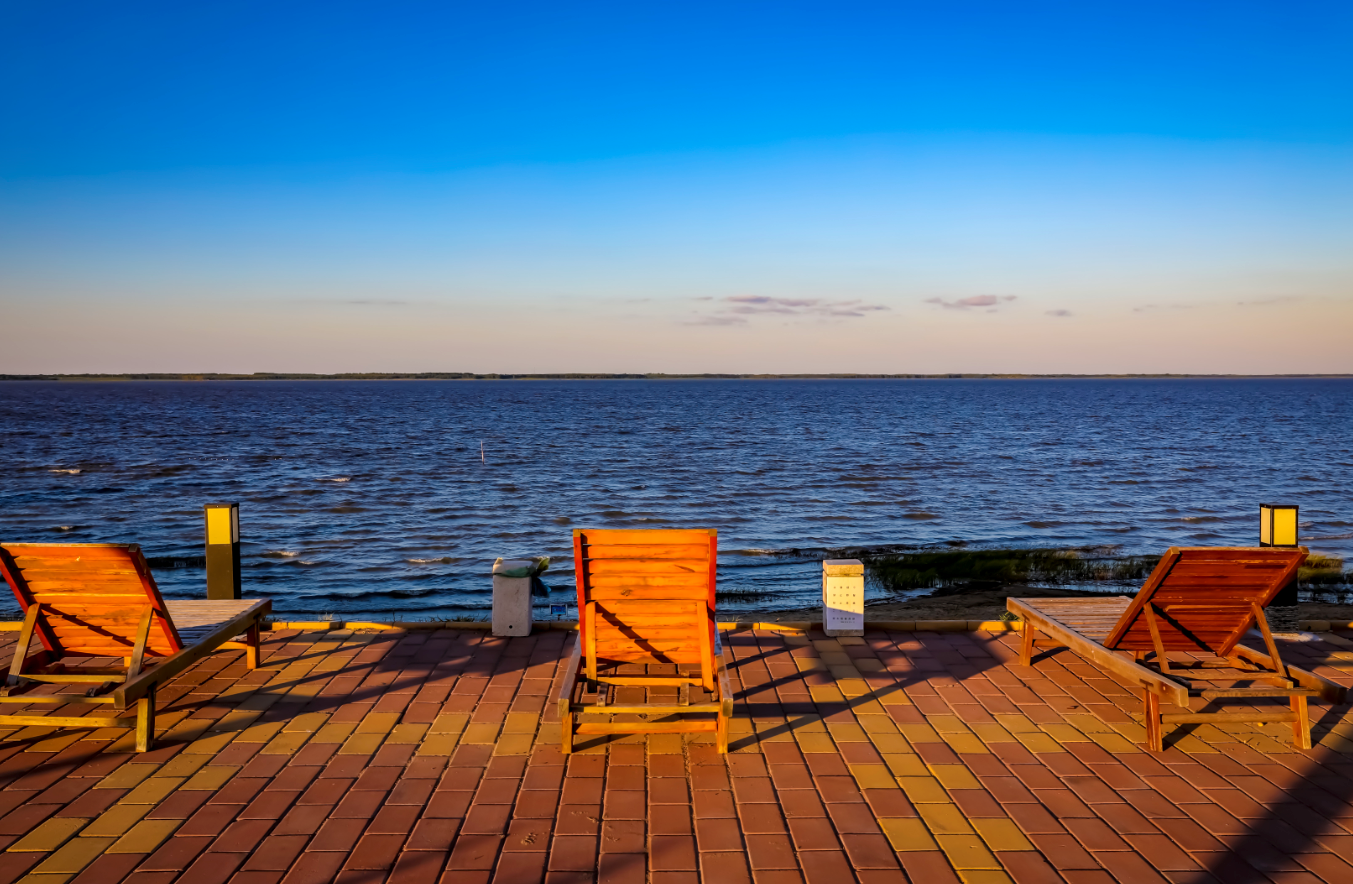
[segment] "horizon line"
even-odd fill
[[[1301,379],[1353,379],[1353,373],[1293,373],[1271,374],[1199,373],[887,373],[687,373],[524,372],[504,373],[443,372],[356,372],[334,373],[274,372],[233,373],[214,372],[134,372],[130,373],[30,374],[0,374],[0,381],[116,382],[157,381],[388,380],[672,380],[695,379],[715,380],[864,379],[912,380],[953,379]]]

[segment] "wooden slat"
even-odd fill
[[[84,728],[131,727],[134,720],[130,717],[89,716],[81,717],[25,715],[14,715],[0,714],[0,725],[10,725],[30,727],[67,727]]]
[[[693,575],[704,579],[707,560],[701,559],[684,559],[650,560],[627,559],[623,560],[588,560],[583,563],[583,572],[589,576],[609,575],[624,576],[652,576],[667,575],[684,576]]]
[[[682,559],[703,561],[709,557],[708,541],[705,537],[700,543],[690,544],[617,544],[595,543],[585,544],[584,549],[586,562],[632,559],[653,560]]]
[[[584,535],[584,545],[595,543],[603,546],[614,545],[682,545],[703,544],[716,535],[716,531],[712,529],[599,529],[595,530],[579,529],[574,533]]]
[[[694,721],[684,720],[669,722],[629,722],[621,723],[599,722],[579,722],[573,727],[576,734],[626,734],[649,733],[688,733],[717,731],[717,719],[705,721]]]
[[[636,576],[614,575],[603,575],[586,578],[586,586],[589,591],[598,588],[613,590],[638,589],[638,588],[669,589],[675,592],[682,592],[691,588],[702,588],[707,590],[708,586],[703,575],[642,575]]]
[[[653,626],[685,629],[689,630],[695,627],[697,621],[692,614],[691,607],[698,604],[703,606],[703,600],[688,600],[674,604],[667,603],[643,602],[630,604],[618,603],[610,600],[604,603],[600,601],[595,603],[598,607],[599,627],[634,627],[640,623]],[[676,605],[685,605],[684,611]]]
[[[1319,691],[1305,688],[1244,688],[1212,689],[1208,688],[1197,695],[1204,699],[1239,698],[1287,697],[1296,696],[1319,696]]]
[[[598,676],[597,683],[624,686],[643,686],[647,687],[660,686],[679,686],[689,684],[700,684],[700,678],[674,676]]]
[[[699,651],[691,647],[689,642],[620,642],[599,642],[595,652],[598,658],[612,661],[646,657],[667,658],[660,662],[686,661],[696,665],[702,660]]]
[[[626,600],[640,601],[645,600],[702,600],[708,597],[707,587],[702,583],[685,587],[672,585],[662,586],[654,586],[650,585],[636,586],[632,583],[627,582],[620,586],[612,586],[594,583],[589,589],[590,597],[600,602]]]
[[[1161,721],[1166,724],[1227,722],[1232,723],[1255,722],[1271,723],[1278,722],[1294,722],[1298,720],[1298,714],[1292,711],[1271,712],[1256,711],[1252,712],[1179,713],[1165,713],[1161,715]]]
[[[717,702],[695,703],[685,706],[670,704],[646,704],[630,705],[610,704],[600,708],[585,704],[576,703],[571,705],[571,710],[576,713],[613,714],[633,714],[664,715],[691,713],[719,713],[721,705]]]

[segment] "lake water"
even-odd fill
[[[292,615],[415,618],[483,614],[490,603],[489,571],[495,556],[550,555],[555,604],[572,595],[571,530],[576,527],[695,527],[719,529],[720,588],[761,592],[760,605],[791,606],[819,599],[822,549],[894,546],[1119,546],[1124,553],[1158,553],[1169,546],[1255,543],[1260,502],[1299,504],[1303,542],[1317,551],[1353,555],[1353,381],[1337,379],[954,380],[464,381],[426,382],[9,382],[0,384],[0,538],[9,541],[137,542],[150,557],[201,556],[204,502],[240,502],[245,593],[273,597],[276,610]],[[201,597],[203,569],[164,567],[155,576],[168,597]]]

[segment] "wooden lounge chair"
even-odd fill
[[[162,598],[137,544],[42,544],[0,543],[0,570],[26,614],[11,666],[0,694],[0,703],[110,705],[120,713],[135,705],[135,739],[137,752],[149,751],[153,743],[156,687],[218,648],[244,648],[250,670],[259,664],[259,620],[271,610],[268,600],[210,601],[167,601]],[[53,716],[0,714],[0,724],[59,727],[128,727],[130,716]],[[29,692],[42,684],[87,686],[86,692]],[[96,658],[123,658],[120,666],[87,665]],[[36,635],[43,649],[30,655]],[[244,632],[246,642],[233,641]]]
[[[1295,578],[1308,550],[1240,547],[1176,548],[1169,549],[1135,598],[1008,599],[1006,607],[1024,621],[1021,663],[1030,665],[1038,633],[1048,637],[1053,645],[1070,647],[1108,672],[1143,690],[1147,742],[1152,752],[1163,749],[1163,724],[1228,722],[1291,722],[1297,749],[1311,748],[1307,701],[1312,696],[1334,703],[1343,702],[1345,688],[1302,669],[1284,664],[1262,609]],[[1195,711],[1187,708],[1192,699],[1242,701],[1260,698],[1288,698],[1291,710]],[[1240,643],[1257,624],[1266,653]],[[1161,713],[1161,699],[1186,708],[1178,712]]]
[[[719,752],[726,752],[732,699],[714,616],[717,532],[712,530],[575,530],[573,537],[580,629],[558,699],[563,734],[562,751],[571,753],[575,734],[715,732]],[[650,701],[657,695],[665,702],[612,702],[615,687],[648,688]],[[661,720],[629,721],[579,721],[584,713],[656,717]],[[635,665],[665,664],[666,675],[646,675]],[[690,690],[694,686],[708,693],[712,699],[691,703]],[[582,702],[589,695],[596,697],[590,704]]]

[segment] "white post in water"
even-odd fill
[[[861,636],[864,630],[864,567],[862,561],[855,559],[823,560],[823,578],[824,632],[830,636]]]
[[[533,577],[542,570],[538,559],[507,560],[500,558],[494,564],[492,577],[493,585],[491,631],[494,636],[526,636],[532,634],[533,616],[531,587]]]

